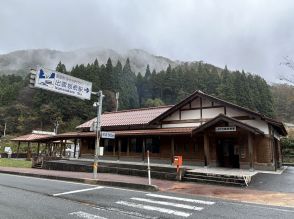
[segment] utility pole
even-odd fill
[[[3,137],[7,136],[6,135],[7,122],[5,122],[3,134]]]
[[[100,143],[101,125],[101,121],[102,107],[102,103],[104,95],[103,95],[102,91],[98,91],[100,92],[92,92],[92,93],[97,95],[98,99],[98,102],[96,103],[97,109],[96,134],[95,154],[94,157],[93,174],[93,178],[96,179],[97,177],[98,161],[98,157],[100,153]]]
[[[118,111],[119,103],[119,92],[116,92],[116,113]]]
[[[54,124],[55,128],[54,131],[56,135],[58,132],[59,123],[57,119],[55,123]]]

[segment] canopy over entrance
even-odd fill
[[[208,121],[202,125],[192,130],[192,135],[196,134],[197,133],[202,132],[206,129],[211,127],[221,122],[225,122],[226,123],[230,125],[228,126],[235,126],[246,130],[255,134],[265,134],[261,130],[257,128],[247,124],[238,120],[227,116],[223,114],[219,114],[218,116]]]

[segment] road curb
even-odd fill
[[[66,181],[77,182],[94,185],[100,185],[116,187],[121,187],[125,188],[141,190],[150,191],[159,191],[159,188],[155,185],[140,184],[124,182],[116,181],[110,181],[98,180],[87,178],[76,178],[59,176],[49,175],[31,173],[19,172],[0,170],[0,173],[2,173],[14,175],[27,176],[39,178],[43,178],[50,179]]]

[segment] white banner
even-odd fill
[[[218,132],[232,132],[236,131],[236,126],[232,126],[234,127],[215,127],[215,131]]]
[[[44,68],[38,68],[36,73],[35,86],[35,87],[51,91],[68,95],[77,97],[81,99],[86,99],[90,100],[91,96],[92,88],[92,83],[75,77],[71,76],[55,71]]]
[[[111,132],[107,132],[103,131],[101,133],[101,138],[114,139],[115,139],[115,133]]]

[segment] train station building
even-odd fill
[[[98,159],[141,162],[146,160],[146,151],[149,150],[152,163],[171,164],[175,155],[183,156],[183,165],[196,166],[222,167],[242,169],[273,170],[280,168],[282,164],[280,138],[287,135],[286,129],[282,123],[259,113],[215,97],[200,91],[196,91],[189,96],[175,105],[109,112],[102,114],[102,131],[110,131],[115,133],[115,139],[101,139],[100,145],[104,147],[104,155]],[[97,118],[93,118],[77,127],[75,132],[64,133],[43,138],[46,142],[71,139],[75,142],[79,142],[80,150],[75,157],[82,158],[93,158],[95,149],[96,133],[91,130]]]

